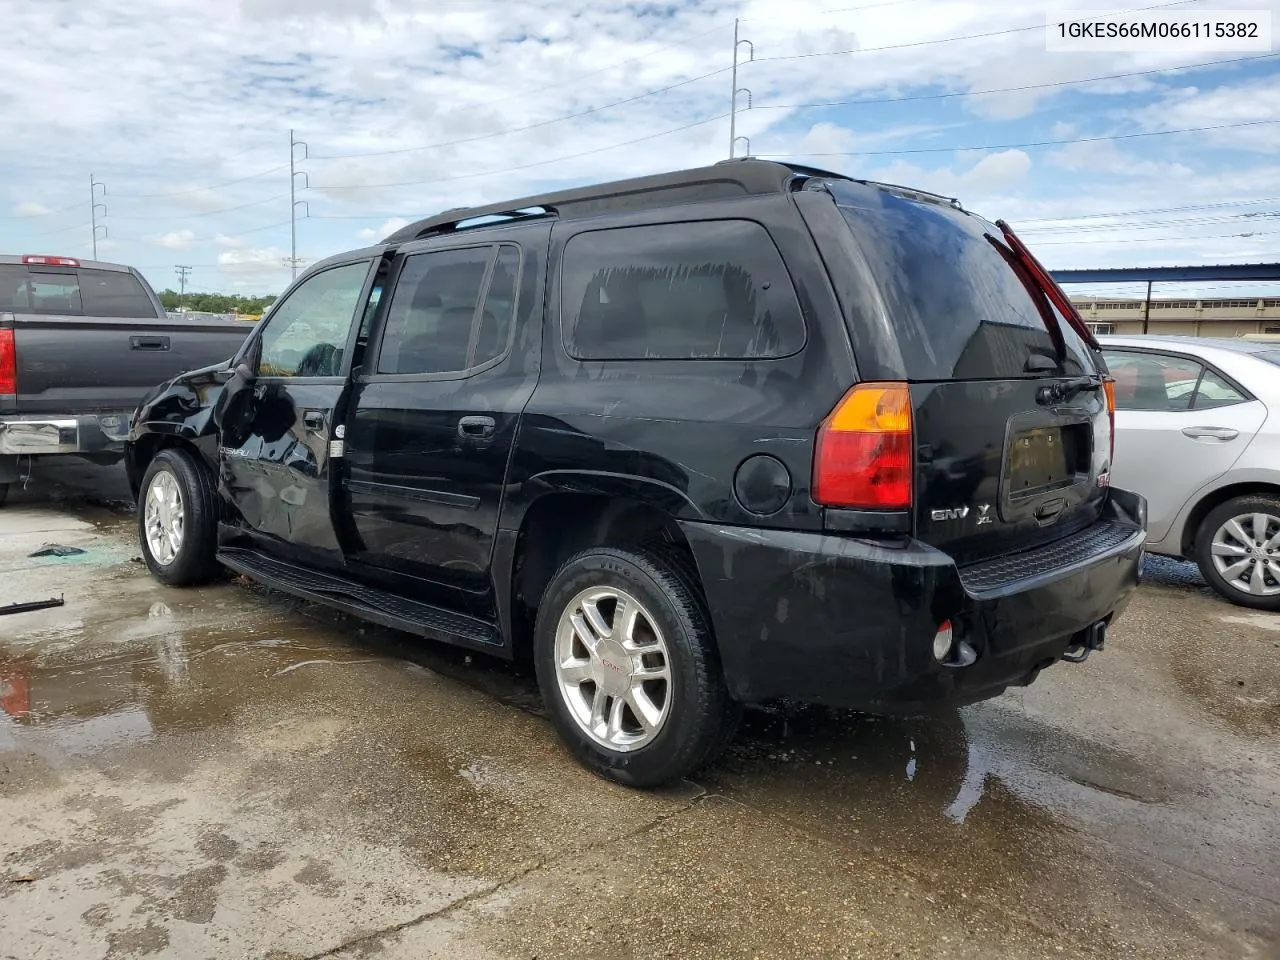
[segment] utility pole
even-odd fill
[[[309,204],[305,201],[296,200],[296,178],[299,174],[304,177],[304,189],[309,188],[309,177],[306,172],[296,170],[296,161],[308,159],[309,155],[308,145],[303,141],[297,140],[294,135],[294,130],[290,128],[290,174],[291,228],[291,251],[289,261],[292,273],[292,278],[296,279],[299,262],[296,245],[297,237],[296,230],[297,210],[300,205],[306,208],[306,214],[309,218]],[[296,152],[299,145],[303,150],[303,154],[299,159]]]
[[[187,278],[192,269],[191,265],[176,265],[174,269],[179,279],[180,285],[178,304],[178,312],[181,312],[185,293],[185,289]]]
[[[754,60],[754,46],[751,40],[740,39],[739,33],[740,19],[735,17],[734,28],[734,40],[731,79],[731,101],[729,143],[729,159],[734,158],[735,148],[738,139],[746,139],[737,137],[736,128],[737,96],[743,88],[739,88],[737,78],[739,59],[739,51],[742,44],[747,44],[749,48],[749,62]],[[751,91],[746,91],[749,97]]]
[[[98,200],[99,195],[105,197],[107,192],[105,184],[96,180],[92,172],[90,176],[91,196],[91,217],[92,249],[93,259],[97,260],[97,244],[99,237],[98,229],[103,231],[101,235],[104,240],[108,237],[108,229],[106,225],[99,225],[97,221],[98,211],[102,211],[104,217],[106,213],[106,205]],[[97,192],[101,187],[101,195]]]

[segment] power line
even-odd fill
[[[634,63],[683,44],[678,42],[673,42],[662,45],[647,53],[614,63],[599,69],[576,75],[565,80],[530,90],[526,90],[498,99],[471,104],[469,108],[489,106],[538,94],[550,90],[577,83],[584,79],[595,76]],[[698,39],[723,27],[719,23],[708,29],[685,37],[685,41]]]
[[[768,104],[753,106],[751,110],[794,110],[851,105],[870,105],[926,101],[1017,92],[1040,89],[1045,89],[1159,74],[1168,74],[1183,70],[1194,70],[1251,61],[1280,57],[1280,52],[1254,56],[1214,61],[1177,67],[1170,67],[1072,80],[1059,81],[1000,88],[921,95],[867,99],[829,101],[797,104]]]
[[[0,219],[9,220],[16,220],[35,219],[43,217],[52,216],[82,207],[82,201],[78,201],[63,207],[38,213],[24,214],[0,215]]]
[[[1017,143],[978,145],[960,145],[945,147],[871,151],[822,152],[802,154],[807,157],[866,156],[889,156],[1007,149],[1050,146],[1132,139],[1190,133],[1196,133],[1280,123],[1280,119],[1268,119],[1190,128],[1078,138],[1059,139]],[[766,153],[755,155],[761,158],[788,158],[800,155],[788,153]]]
[[[886,45],[875,47],[865,47],[846,50],[796,54],[757,58],[756,62],[771,62],[855,54],[898,49],[905,49],[1016,34],[1044,30],[1044,23],[1038,23],[1033,25],[959,36]],[[1113,15],[1121,16],[1144,11],[1186,5],[1200,0],[1176,0],[1173,2],[1165,3],[1123,11],[1115,11]]]
[[[1280,216],[1280,211],[1268,211],[1255,214],[1239,214],[1214,217],[1198,217],[1145,221],[1141,220],[1115,223],[1057,227],[1053,226],[1033,226],[1024,229],[1028,234],[1038,233],[1055,235],[1089,233],[1104,233],[1119,230],[1142,230],[1159,229],[1172,226],[1176,227],[1210,225],[1233,223],[1250,220],[1273,219]]]
[[[145,221],[169,221],[222,214],[232,212],[281,200],[287,197],[283,194],[279,194],[270,197],[216,210],[192,212],[179,215],[151,216],[126,216],[112,215],[112,220]]]
[[[191,195],[260,178],[288,168],[289,164],[285,163],[259,172],[235,179],[179,191],[148,194],[133,194],[117,195],[117,198],[130,199],[161,199]]]
[[[461,145],[540,128],[568,120],[576,119],[667,92],[674,89],[729,72],[730,68],[726,67],[679,81],[673,84],[576,113],[552,118],[517,127],[509,128],[482,135],[412,147],[361,153],[316,155],[310,159],[325,161],[389,156]]]
[[[919,2],[921,0],[885,0],[885,2],[872,3],[860,6],[826,9],[803,14],[810,17],[841,13],[862,11],[888,7],[894,7]],[[772,22],[786,21],[794,23],[794,17],[752,17],[750,18],[742,18],[741,23]]]
[[[334,186],[327,188],[334,191],[344,191],[377,189],[410,186],[428,185],[516,172],[541,166],[568,161],[659,138],[722,120],[728,117],[728,112],[663,131],[582,152],[501,169],[471,173],[441,178],[373,184],[357,184],[346,186]],[[321,190],[326,188],[321,184],[314,189]]]
[[[1032,218],[1017,220],[1019,224],[1049,223],[1092,219],[1161,214],[1197,210],[1205,210],[1229,207],[1270,203],[1280,203],[1280,197],[1230,201],[1169,207],[1122,211],[1111,213],[1094,213],[1058,218]]]
[[[1280,233],[1280,231],[1251,231],[1251,232],[1202,236],[1163,237],[1151,238],[1082,239],[1053,241],[1036,241],[1035,246],[1039,247],[1053,245],[1088,244],[1110,243],[1114,244],[1147,243],[1163,242],[1170,243],[1197,242],[1216,239],[1246,239],[1262,236],[1270,236]]]

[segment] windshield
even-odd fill
[[[992,241],[1001,241],[1001,230],[977,217],[937,203],[906,198],[884,190],[853,190],[833,182],[830,188],[845,219],[875,274],[910,380],[1002,379],[1051,374],[1079,375],[1093,370],[1087,347],[1059,315],[1058,322],[1067,348],[1061,371],[1047,370],[1043,362],[1029,362],[1033,356],[1054,360],[1058,354],[1042,311],[1026,285]]]

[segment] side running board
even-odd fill
[[[336,608],[365,620],[432,639],[469,647],[490,648],[503,646],[500,634],[494,625],[483,620],[412,600],[329,573],[322,573],[247,549],[224,547],[217,552],[217,559],[223,566],[281,592]]]

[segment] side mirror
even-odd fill
[[[247,363],[241,361],[234,369],[235,376],[247,385],[255,382],[257,377],[256,371],[250,367]]]

